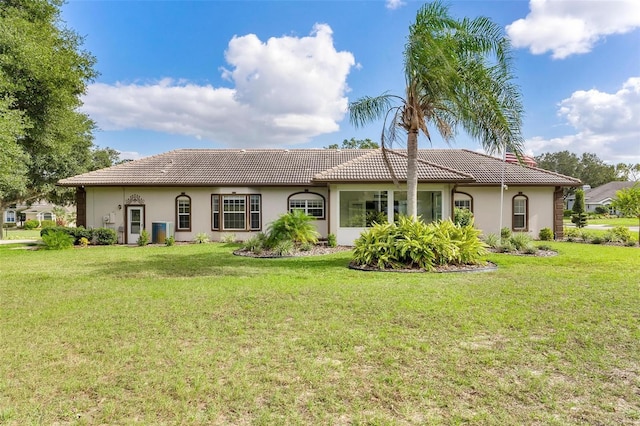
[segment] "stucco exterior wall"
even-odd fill
[[[173,222],[176,226],[176,198],[182,194],[189,196],[191,200],[191,231],[175,231],[175,241],[190,241],[199,233],[207,233],[213,241],[217,241],[229,234],[235,234],[236,239],[242,241],[251,237],[256,232],[243,232],[232,230],[212,231],[212,212],[211,199],[213,194],[228,195],[235,195],[261,194],[262,231],[266,231],[269,223],[288,210],[288,199],[291,195],[305,191],[321,195],[326,200],[328,195],[327,188],[309,187],[176,187],[164,188],[142,187],[86,187],[87,227],[107,227],[118,231],[119,242],[124,243],[125,219],[126,206],[133,195],[133,204],[144,204],[144,228],[151,234],[151,222]],[[322,238],[326,238],[328,228],[326,214],[324,219],[315,220],[315,225]]]
[[[546,228],[554,229],[554,187],[508,186],[503,195],[502,216],[502,227],[512,228],[512,198],[520,193],[528,198],[528,233],[536,239],[541,228]],[[475,226],[482,230],[484,234],[500,234],[500,204],[501,200],[500,187],[485,187],[457,186],[456,191],[467,193],[473,197],[473,211],[475,219]]]
[[[230,195],[261,194],[262,231],[266,231],[270,223],[288,210],[288,200],[290,196],[306,191],[323,197],[325,201],[325,218],[314,222],[322,238],[334,232],[340,245],[351,245],[365,228],[340,227],[340,191],[389,191],[387,211],[388,217],[393,217],[393,191],[406,191],[406,186],[397,187],[392,184],[338,184],[328,187],[178,187],[164,188],[142,187],[86,187],[87,227],[108,227],[117,231],[120,244],[125,242],[125,219],[126,205],[130,202],[144,205],[144,228],[151,234],[153,222],[173,222],[176,226],[176,198],[183,193],[191,198],[191,231],[175,231],[176,241],[190,241],[199,233],[206,233],[215,242],[232,233],[237,240],[244,241],[259,231],[250,232],[229,230],[212,231],[211,227],[212,217],[211,198],[213,194]],[[541,228],[554,228],[554,187],[509,186],[504,192],[502,227],[512,227],[512,198],[520,192],[528,198],[528,233],[536,238]],[[500,232],[500,187],[457,186],[455,191],[467,193],[473,198],[473,208],[476,226],[486,234]],[[453,184],[421,184],[418,191],[440,191],[442,195],[442,218],[451,218]]]

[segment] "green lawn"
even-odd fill
[[[614,218],[601,218],[597,219],[593,218],[589,218],[587,222],[588,225],[605,225],[609,227],[622,226],[638,226],[638,218]],[[565,225],[572,225],[571,218],[564,218]]]
[[[28,230],[13,228],[3,229],[3,234],[2,236],[4,240],[11,240],[32,239],[40,239],[40,229]]]
[[[548,258],[530,258],[497,254],[489,256],[499,267],[495,273],[419,274],[359,272],[346,269],[349,253],[310,258],[264,260],[231,256],[232,245],[208,244],[167,247],[107,247],[53,251],[29,251],[0,245],[0,424],[462,424],[576,424],[629,425],[640,423],[640,249],[565,243],[552,243],[560,255]]]

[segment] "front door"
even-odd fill
[[[127,244],[136,244],[141,232],[144,228],[144,206],[127,206]]]

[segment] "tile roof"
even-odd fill
[[[477,184],[500,184],[504,169],[504,183],[508,185],[524,184],[529,185],[543,185],[576,186],[582,184],[579,179],[542,169],[509,162],[505,163],[501,159],[484,154],[468,150],[442,149],[427,149],[419,151],[419,157],[423,159],[473,176]]]
[[[63,186],[155,186],[268,185],[310,185],[314,183],[354,181],[383,182],[392,180],[380,150],[274,149],[180,149],[64,179],[58,182]],[[449,149],[420,149],[418,170],[419,180],[425,182],[467,182],[477,184],[500,184],[503,167],[506,184],[577,186],[581,184],[579,180],[541,169],[503,162],[497,158],[467,150]],[[389,151],[388,158],[398,179],[406,181],[406,150]]]
[[[341,182],[355,182],[359,181],[372,182],[388,182],[394,180],[389,168],[393,169],[394,176],[400,181],[407,181],[407,158],[406,153],[397,151],[387,151],[387,162],[380,150],[374,150],[366,154],[318,174],[314,177],[314,181]],[[418,180],[424,182],[473,182],[474,178],[471,174],[458,171],[418,158]]]
[[[61,180],[59,184],[65,186],[74,186],[153,185],[158,186],[171,185],[308,185],[316,174],[357,157],[363,155],[363,150],[279,149],[234,150],[228,149],[180,149]]]

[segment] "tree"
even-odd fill
[[[635,185],[629,188],[625,188],[616,192],[616,196],[612,203],[613,207],[624,215],[630,217],[634,217],[638,219],[639,230],[638,231],[638,243],[640,246],[640,183],[636,183]]]
[[[620,163],[615,166],[616,175],[619,180],[626,181],[640,181],[640,163],[634,164],[630,163],[626,164],[624,163]]]
[[[60,19],[61,0],[6,0],[0,3],[0,142],[2,150],[0,172],[0,211],[13,203],[41,198],[57,202],[70,200],[69,190],[54,186],[57,180],[89,170],[92,163],[91,153],[94,124],[87,116],[77,111],[81,104],[80,96],[85,92],[87,84],[96,76],[93,56],[81,49],[82,38],[72,31],[64,27]]]
[[[520,156],[524,147],[520,131],[522,110],[520,90],[513,84],[511,47],[500,26],[485,17],[457,20],[450,15],[448,8],[438,0],[419,8],[415,23],[411,25],[404,52],[404,69],[406,88],[403,96],[385,93],[376,97],[362,97],[349,105],[350,122],[358,127],[378,119],[384,120],[381,144],[384,152],[387,140],[393,144],[398,129],[407,133],[407,187],[408,215],[415,218],[417,214],[417,170],[418,136],[421,131],[431,142],[431,135],[427,125],[433,125],[445,141],[451,143],[459,126],[475,139],[479,139],[486,151],[493,153],[508,149]]]
[[[113,166],[122,162],[119,157],[120,157],[120,152],[114,149],[108,147],[103,149],[96,149],[92,150],[92,162],[90,170],[96,170]]]
[[[581,188],[575,191],[575,199],[572,208],[573,214],[571,220],[577,228],[581,228],[587,225],[587,215],[585,212],[584,192]]]
[[[370,139],[358,140],[352,137],[350,140],[344,139],[341,146],[338,146],[338,144],[332,144],[324,148],[326,149],[376,149],[380,148],[378,143],[374,142]]]
[[[535,157],[538,167],[558,173],[580,179],[585,184],[596,187],[615,180],[621,180],[615,166],[606,164],[603,160],[599,159],[596,154],[588,153],[584,153],[580,157],[575,154],[565,150],[553,153],[545,153]],[[575,191],[575,188],[565,188],[565,197]]]

